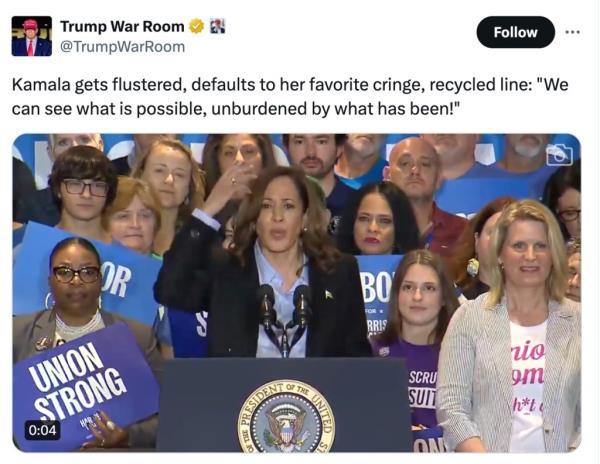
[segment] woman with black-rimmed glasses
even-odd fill
[[[581,235],[581,160],[577,160],[570,166],[564,166],[558,169],[548,180],[545,186],[543,198],[543,203],[552,211],[559,222],[564,239],[568,242],[580,239]]]
[[[70,237],[59,242],[51,252],[49,260],[50,267],[48,281],[53,301],[51,309],[14,317],[13,322],[13,362],[15,363],[39,354],[43,350],[50,349],[120,322],[126,323],[154,374],[159,381],[162,367],[162,358],[157,349],[156,340],[150,328],[139,323],[102,310],[100,303],[102,281],[100,256],[91,242],[81,237]],[[89,428],[94,438],[82,444],[82,448],[119,448],[123,447],[152,448],[155,444],[159,417],[155,415],[126,427],[122,427],[114,422],[104,413],[100,411],[99,417],[95,417],[95,425]]]
[[[106,229],[103,219],[103,213],[112,202],[116,194],[117,182],[116,172],[106,155],[96,148],[88,146],[74,146],[58,156],[53,165],[49,180],[49,184],[54,201],[61,213],[60,220],[56,227],[77,235],[107,243],[112,241],[111,235]]]

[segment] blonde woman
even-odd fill
[[[149,183],[158,196],[161,207],[161,225],[154,242],[154,252],[161,257],[170,247],[176,233],[183,224],[189,217],[194,208],[201,206],[203,201],[205,184],[203,175],[197,163],[193,158],[190,149],[184,144],[176,140],[160,139],[153,143],[144,157],[138,159],[132,173],[132,177],[142,179]]]
[[[581,326],[580,305],[565,298],[567,269],[565,246],[559,226],[553,214],[541,203],[531,200],[522,200],[506,207],[499,219],[492,237],[491,276],[490,291],[461,306],[452,319],[441,346],[437,392],[437,415],[444,432],[444,440],[450,450],[480,452],[565,452],[576,447],[580,438]]]

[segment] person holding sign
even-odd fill
[[[373,255],[402,254],[419,247],[419,229],[410,203],[406,195],[397,186],[390,182],[382,182],[375,184],[367,184],[357,191],[350,199],[343,214],[338,233],[338,247],[342,252],[357,255]]]
[[[154,191],[146,181],[129,177],[119,176],[117,194],[113,203],[107,212],[109,230],[114,240],[131,249],[145,255],[161,259],[161,257],[153,253],[154,240],[161,226],[161,210],[160,201]],[[155,321],[155,332],[159,342],[159,349],[165,359],[170,359],[174,357],[172,345],[173,345],[169,321],[166,308],[160,308]]]
[[[159,199],[161,207],[161,216],[160,227],[155,237],[153,248],[153,252],[159,256],[163,255],[169,248],[177,231],[185,222],[194,208],[203,203],[205,186],[202,173],[189,148],[180,141],[162,138],[153,143],[145,156],[138,158],[131,176],[146,181],[155,191]]]
[[[255,175],[253,169],[245,163],[236,163],[221,176],[201,210],[196,210],[193,217],[178,233],[169,252],[164,256],[164,263],[154,288],[156,300],[163,304],[194,312],[205,308],[209,313],[208,348],[209,356],[274,357],[371,356],[371,351],[367,338],[367,327],[358,268],[355,258],[341,254],[330,244],[322,216],[304,173],[297,168],[273,167],[262,171],[250,189],[247,185]],[[224,251],[220,245],[217,232],[221,225],[213,218],[233,196],[246,196],[239,211],[234,232],[234,247]],[[289,346],[283,341],[289,332]],[[284,332],[282,325],[287,325],[291,330]],[[266,292],[257,297],[258,290]],[[292,325],[297,318],[300,324]]]
[[[111,235],[105,228],[103,222],[103,213],[111,204],[116,194],[117,182],[117,175],[108,158],[99,149],[86,145],[77,145],[70,148],[58,156],[52,167],[52,171],[49,177],[49,186],[54,202],[60,211],[60,222],[55,226],[73,234],[107,243],[112,241]]]
[[[13,317],[13,363],[18,362],[36,355],[43,351],[71,341],[119,322],[125,322],[135,337],[136,341],[158,380],[162,369],[162,359],[156,347],[156,341],[149,327],[104,311],[100,307],[100,297],[102,282],[100,257],[93,244],[84,238],[72,237],[63,240],[56,245],[50,255],[50,273],[48,281],[54,301],[51,311],[44,310],[27,315]],[[120,447],[153,448],[155,444],[158,422],[156,415],[125,428],[115,423],[104,413],[100,412],[89,427],[94,439],[81,444],[83,448],[116,448]]]
[[[444,451],[442,440],[442,431],[437,422],[435,410],[435,393],[440,345],[450,320],[458,305],[453,286],[447,277],[440,257],[428,250],[414,250],[405,255],[395,273],[391,290],[387,325],[383,332],[371,338],[374,356],[385,357],[405,357],[407,370],[409,374],[409,399],[411,410],[415,452],[432,451]]]
[[[581,339],[581,318],[580,305],[565,298],[567,269],[565,246],[557,221],[546,207],[534,200],[521,200],[506,207],[498,220],[492,239],[492,277],[490,291],[461,306],[451,320],[441,347],[437,388],[437,415],[444,432],[444,441],[450,450],[477,452],[565,452],[577,447],[580,439]]]

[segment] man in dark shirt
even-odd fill
[[[439,156],[433,146],[421,138],[411,137],[402,140],[394,146],[390,154],[388,167],[384,168],[384,178],[392,182],[402,189],[409,199],[413,208],[424,246],[441,255],[447,257],[451,256],[451,248],[467,225],[467,221],[463,218],[446,212],[437,207],[434,198],[435,191],[441,186],[443,180]]]
[[[341,153],[346,138],[346,134],[283,134],[283,144],[289,156],[291,165],[300,167],[306,174],[317,179],[325,194],[327,207],[331,214],[331,220],[329,228],[330,232],[334,234],[345,205],[350,195],[354,194],[354,189],[343,183],[334,173],[334,167]]]

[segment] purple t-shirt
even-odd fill
[[[435,404],[436,387],[439,352],[439,345],[415,345],[399,340],[391,344],[383,344],[373,341],[372,346],[374,355],[380,357],[397,357],[404,358],[408,375],[409,404],[411,409],[411,422],[413,426],[424,427],[429,430],[419,431],[413,430],[414,446],[414,452],[441,452],[445,451],[442,440],[442,431],[437,422]]]

